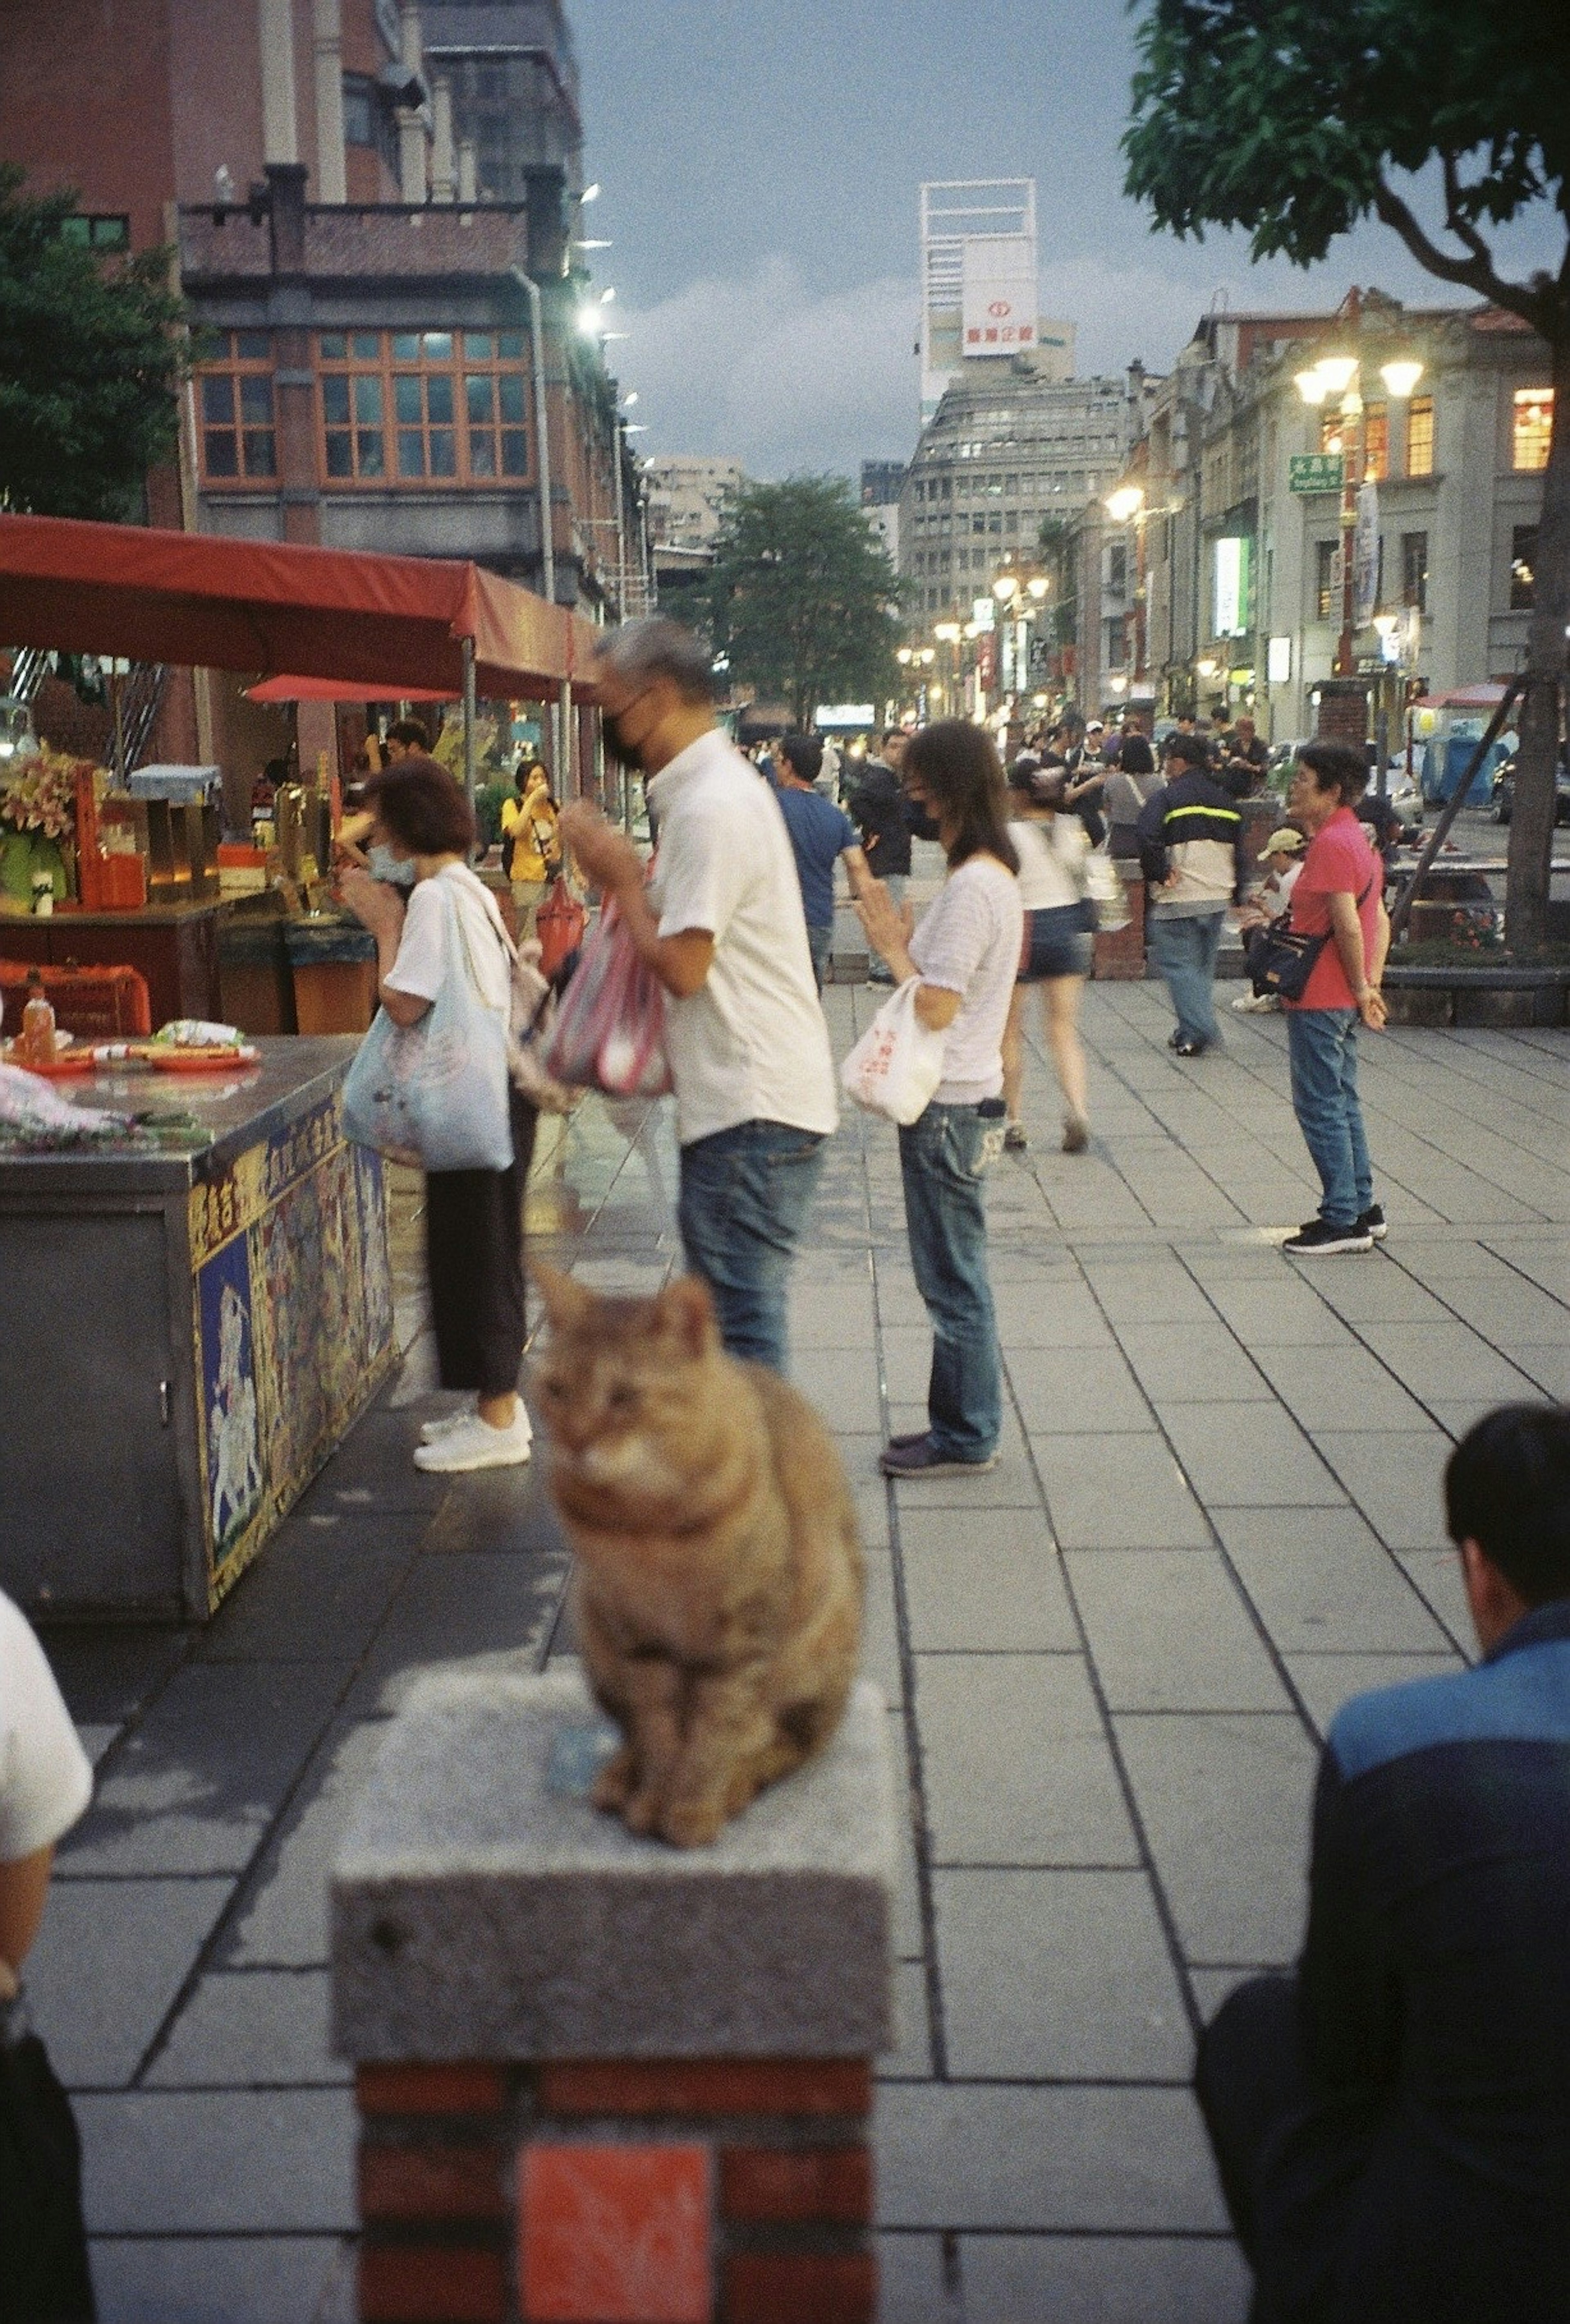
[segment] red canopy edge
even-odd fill
[[[402,686],[394,696],[381,695],[369,688],[365,681],[282,675],[266,679],[245,689],[246,698],[254,703],[275,706],[290,705],[306,701],[353,704],[376,700],[393,699],[421,703],[446,702],[456,698],[447,690]]]
[[[352,682],[378,700],[425,690],[437,698],[459,698],[463,690],[463,641],[474,641],[476,692],[494,697],[553,695],[568,681],[581,690],[596,632],[582,618],[472,563],[383,555],[53,518],[0,514],[0,641],[152,661]]]

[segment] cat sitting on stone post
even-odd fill
[[[864,1575],[854,1505],[832,1437],[808,1402],[773,1372],[723,1351],[708,1291],[696,1277],[678,1278],[652,1300],[599,1296],[548,1266],[531,1268],[551,1324],[550,1346],[532,1373],[538,1406],[551,1441],[550,1489],[576,1555],[575,1616],[586,1674],[601,1704],[621,1727],[625,1741],[600,1775],[594,1799],[633,1830],[685,1847],[706,1844],[766,1786],[801,1766],[834,1735],[856,1674]]]

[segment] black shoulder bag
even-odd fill
[[[0,2005],[0,2324],[92,2324],[95,2314],[81,2200],[80,2148],[70,2105],[40,2039],[28,2026],[21,1997]]]
[[[1256,996],[1275,995],[1284,1001],[1300,1001],[1315,966],[1332,932],[1313,936],[1289,927],[1289,912],[1249,933],[1245,948],[1246,964]],[[1371,877],[1356,901],[1360,912],[1373,885]]]

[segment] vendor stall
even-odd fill
[[[395,1362],[392,1295],[380,1161],[343,1140],[338,1093],[356,1045],[352,1039],[263,1041],[255,1065],[187,1078],[113,1065],[50,1092],[81,1108],[163,1116],[163,1121],[75,1150],[23,1153],[0,1140],[0,1583],[33,1614],[101,1618],[207,1618],[338,1443]]]

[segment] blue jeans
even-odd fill
[[[822,1158],[822,1136],[777,1122],[754,1120],[691,1142],[681,1148],[678,1222],[688,1268],[705,1280],[713,1295],[725,1349],[736,1357],[756,1360],[783,1374],[787,1354],[787,1276],[817,1180]]]
[[[821,995],[823,990],[833,942],[834,929],[832,925],[820,927],[808,923],[807,929],[808,946],[817,988]]]
[[[1221,1038],[1214,1010],[1213,990],[1225,908],[1198,915],[1173,917],[1152,910],[1148,918],[1147,934],[1150,951],[1167,984],[1182,1038],[1207,1045]]]
[[[900,1127],[899,1140],[908,1231],[914,1275],[932,1322],[934,1339],[928,1401],[929,1429],[935,1450],[947,1460],[981,1462],[994,1452],[1002,1425],[1002,1384],[995,1318],[988,1273],[984,1194],[988,1123],[974,1106],[932,1102],[912,1125]]]
[[[1288,1009],[1287,1017],[1293,1109],[1323,1185],[1320,1215],[1330,1224],[1344,1228],[1353,1224],[1373,1203],[1373,1184],[1357,1084],[1358,1011],[1348,1009]]]

